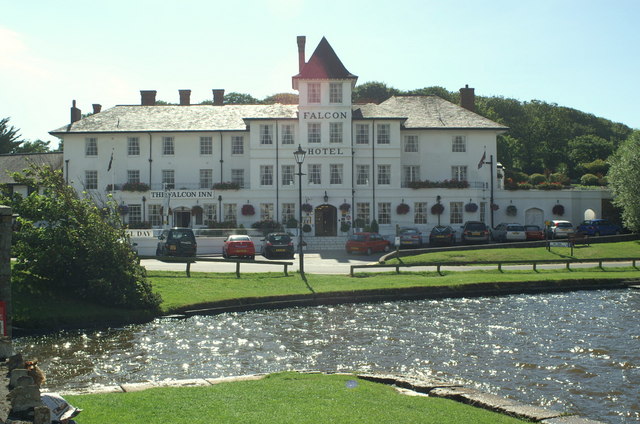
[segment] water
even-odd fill
[[[587,417],[613,423],[640,422],[640,291],[614,290],[464,299],[454,299],[300,308],[194,317],[184,320],[160,319],[148,324],[96,332],[64,332],[46,336],[18,338],[15,342],[15,348],[29,358],[38,357],[47,376],[47,388],[57,391],[133,382],[203,377],[216,377],[297,369],[376,372],[438,377],[523,402],[580,414]]]

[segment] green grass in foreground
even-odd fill
[[[401,395],[389,386],[370,382],[343,375],[302,374],[287,372],[270,375],[261,380],[224,383],[212,386],[181,388],[157,388],[139,392],[66,396],[67,401],[84,410],[77,420],[83,424],[124,423],[130,424],[171,423],[175,422],[195,424],[226,423],[346,423],[375,424],[387,422],[400,423],[492,423],[518,423],[523,421],[507,416],[444,399]],[[358,385],[353,388],[347,387],[348,380],[355,380]]]

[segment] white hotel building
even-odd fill
[[[94,104],[94,113],[83,118],[73,102],[70,124],[50,132],[64,141],[64,174],[77,191],[85,191],[97,199],[106,199],[108,192],[127,210],[123,218],[132,226],[148,221],[154,229],[164,225],[201,228],[222,220],[249,228],[254,222],[269,219],[285,223],[290,217],[298,218],[298,168],[293,153],[300,146],[307,151],[302,170],[303,222],[312,228],[306,236],[342,236],[341,222],[353,223],[357,217],[368,223],[375,219],[382,234],[395,234],[396,226],[412,226],[426,232],[439,223],[459,228],[466,220],[479,220],[495,225],[501,222],[542,223],[549,219],[566,219],[578,222],[587,217],[601,216],[606,191],[504,191],[496,150],[496,137],[509,129],[474,112],[474,88],[461,88],[462,107],[435,96],[397,96],[378,104],[352,104],[352,91],[358,78],[347,70],[324,37],[309,59],[305,61],[305,37],[298,37],[299,73],[292,78],[293,88],[299,92],[299,105],[223,105],[224,90],[213,90],[213,105],[190,105],[190,90],[179,90],[180,105],[155,105],[156,91],[141,91],[141,105],[120,105],[104,111]],[[467,181],[463,188],[444,188],[444,180]],[[410,183],[427,180],[435,183],[433,188],[410,188]],[[553,216],[552,209],[555,204],[564,205],[564,216]],[[431,211],[436,202],[445,207],[439,216]],[[516,205],[516,216],[506,215],[508,205]],[[340,209],[343,204],[350,206],[348,212]],[[479,167],[484,154],[485,164]]]

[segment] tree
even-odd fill
[[[640,186],[637,181],[640,181],[640,131],[636,130],[618,149],[609,159],[611,166],[608,173],[608,182],[613,194],[613,204],[622,209],[622,219],[625,226],[631,230],[636,232],[640,230]]]
[[[352,97],[354,103],[380,103],[386,100],[392,96],[400,94],[400,91],[394,88],[389,87],[385,84],[381,82],[367,82],[367,83],[356,86],[353,91]]]
[[[0,119],[0,154],[12,153],[22,142],[20,139],[19,141],[20,135],[18,134],[19,130],[12,126],[9,126],[9,117]]]
[[[22,173],[16,173],[12,175],[16,182],[41,189],[32,193],[28,197],[0,198],[0,202],[12,201],[20,229],[15,234],[14,252],[17,259],[14,270],[31,289],[51,294],[53,298],[62,294],[116,307],[156,310],[160,302],[159,296],[154,293],[143,268],[129,245],[129,239],[122,226],[113,201],[109,201],[105,207],[98,207],[91,198],[80,198],[73,188],[64,183],[63,172],[33,165]]]
[[[598,136],[590,134],[588,135],[581,135],[570,140],[568,144],[569,148],[569,158],[572,162],[573,167],[583,163],[590,163],[597,159],[606,159],[613,153],[614,147],[613,143]]]
[[[235,92],[231,92],[224,95],[224,104],[256,104],[260,103],[256,98],[248,94]],[[213,100],[201,103],[204,104],[213,104]]]
[[[44,141],[39,139],[33,142],[29,141],[25,141],[20,145],[13,149],[12,153],[44,153],[50,151],[49,145],[51,141]]]
[[[279,93],[266,97],[261,103],[268,104],[273,104],[277,103],[284,104],[298,104],[299,98],[297,94],[291,93]]]

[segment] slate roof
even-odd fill
[[[270,104],[272,105],[199,105],[179,106],[175,105],[140,106],[136,105],[126,106],[117,106],[84,118],[72,124],[50,131],[51,135],[62,135],[70,133],[94,133],[147,132],[192,131],[246,131],[246,124],[244,119],[297,119],[297,105]]]
[[[40,153],[18,154],[4,154],[0,155],[0,184],[16,184],[10,174],[14,172],[20,172],[30,167],[31,162],[41,165],[49,165],[55,170],[62,170],[63,158],[63,152],[56,152],[52,153]]]
[[[476,129],[509,130],[503,125],[497,123],[437,96],[394,96],[379,104],[354,105],[354,119],[392,118],[405,119],[404,128],[411,129]]]
[[[348,71],[326,39],[327,38],[323,37],[312,55],[299,73],[292,78],[296,79],[357,79],[357,77]]]

